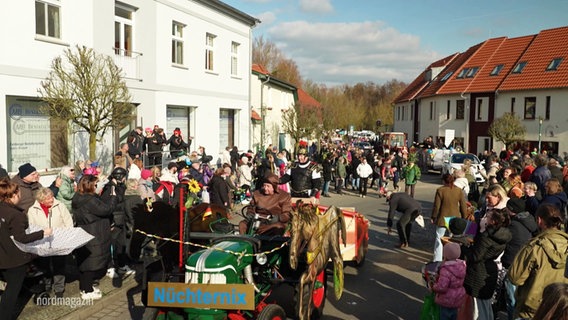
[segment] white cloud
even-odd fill
[[[304,21],[293,21],[275,25],[268,30],[271,40],[276,43],[286,56],[294,60],[297,64],[303,77],[319,83],[324,83],[329,85],[340,84],[351,84],[370,81],[380,84],[393,79],[401,81],[410,82],[432,62],[440,58],[440,54],[421,48],[420,39],[417,35],[405,34],[379,21],[373,21],[346,23],[311,23]]]
[[[333,11],[333,7],[330,2],[330,0],[300,0],[300,9],[305,12],[314,13],[328,13]]]
[[[256,17],[257,18],[260,20],[262,25],[265,26],[269,25],[275,22],[276,20],[276,14],[273,12],[269,11],[258,14]]]

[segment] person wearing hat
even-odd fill
[[[525,208],[525,201],[517,198],[511,198],[507,201],[506,208],[511,218],[509,229],[512,235],[511,241],[507,243],[505,250],[501,258],[501,262],[504,269],[509,269],[516,255],[520,250],[532,237],[537,235],[538,231],[538,226],[534,218]],[[514,318],[515,299],[514,295],[516,287],[510,280],[506,278],[503,284],[505,291],[507,312],[510,320]]]
[[[35,201],[35,194],[42,186],[39,180],[40,176],[35,167],[29,163],[25,163],[18,168],[18,173],[10,180],[19,186],[20,192],[20,200],[17,207],[21,208],[26,214],[28,209],[32,206]],[[57,195],[59,188],[61,184],[61,178],[57,177],[56,181],[54,183],[50,188],[55,195]],[[55,191],[52,187],[56,187]],[[57,184],[57,180],[59,181]]]
[[[127,138],[127,142],[129,147],[128,150],[129,155],[132,159],[141,158],[144,146],[143,144],[144,140],[143,132],[143,128],[139,126],[137,126],[129,135]]]
[[[190,146],[192,141],[191,139],[186,143],[183,138],[180,128],[176,127],[172,135],[166,142],[170,147],[170,153],[172,158],[175,158],[180,156],[187,152],[187,150]]]
[[[449,242],[443,246],[443,261],[440,265],[438,272],[438,278],[435,284],[433,285],[432,290],[436,295],[435,300],[436,304],[440,306],[440,319],[457,319],[458,308],[462,305],[467,293],[463,285],[466,274],[466,262],[459,259],[461,252],[461,248],[457,243]]]
[[[280,179],[280,184],[286,183],[290,182],[290,192],[292,197],[299,198],[309,198],[311,203],[316,203],[320,196],[319,192],[322,184],[321,181],[321,170],[318,164],[309,160],[308,152],[306,148],[300,148],[297,153],[298,161],[293,164]]]
[[[390,191],[386,194],[386,199],[389,204],[389,210],[387,220],[388,234],[392,233],[393,217],[396,211],[402,213],[402,214],[397,223],[397,228],[399,239],[398,247],[403,248],[408,247],[410,234],[413,222],[417,216],[421,214],[422,209],[420,203],[405,192],[394,193]]]
[[[263,180],[262,188],[253,192],[251,203],[247,212],[248,218],[239,222],[239,230],[242,235],[251,230],[247,230],[250,221],[255,213],[271,216],[271,221],[264,220],[255,232],[259,234],[282,235],[291,216],[291,196],[290,194],[278,189],[279,179],[277,175],[273,174],[268,174]]]
[[[157,165],[162,166],[162,147],[165,142],[161,135],[159,135],[156,131],[149,127],[145,129],[146,133],[143,144],[143,148],[147,154],[148,158],[149,165],[152,166]]]

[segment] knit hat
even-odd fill
[[[143,169],[141,172],[141,178],[145,180],[152,176],[152,171],[148,169]]]
[[[506,206],[511,212],[516,213],[520,213],[525,211],[526,209],[525,205],[525,201],[522,200],[518,198],[510,198],[507,202]]]
[[[465,219],[456,217],[449,220],[449,228],[450,232],[454,235],[463,235],[467,226],[467,222]]]
[[[454,242],[447,242],[443,247],[443,256],[445,260],[455,260],[459,258],[461,254],[461,249],[459,244]]]
[[[19,177],[23,179],[24,178],[32,173],[37,171],[35,167],[34,167],[29,163],[25,163],[18,168],[19,172],[18,173]]]

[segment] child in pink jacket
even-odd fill
[[[443,246],[443,254],[444,260],[439,268],[437,281],[432,288],[436,294],[435,301],[440,307],[440,320],[453,320],[457,319],[458,308],[463,304],[466,294],[463,284],[466,273],[466,264],[464,260],[458,259],[461,253],[460,244],[449,242]]]

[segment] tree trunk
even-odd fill
[[[89,159],[93,161],[96,160],[96,132],[89,132]]]

